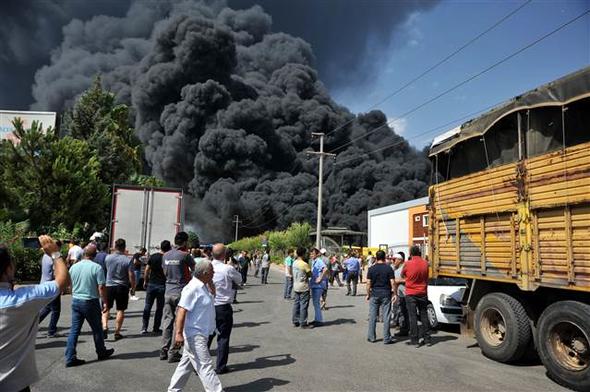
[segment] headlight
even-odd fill
[[[441,294],[440,298],[440,302],[441,306],[448,307],[461,307],[460,303],[450,296],[445,294]]]

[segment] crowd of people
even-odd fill
[[[238,288],[246,286],[249,268],[254,267],[253,277],[260,277],[260,284],[267,284],[271,260],[268,248],[249,255],[245,250],[236,255],[221,243],[202,250],[188,248],[188,233],[178,232],[174,239],[174,246],[167,240],[161,242],[159,251],[147,257],[145,248],[129,257],[125,239],[116,239],[111,253],[101,241],[93,241],[82,247],[76,242],[72,243],[66,256],[61,254],[59,244],[48,236],[38,237],[44,253],[41,260],[42,274],[40,285],[14,288],[15,265],[6,247],[0,245],[0,308],[4,322],[0,334],[11,338],[1,354],[0,385],[3,390],[27,391],[30,385],[38,380],[34,354],[38,324],[51,314],[47,337],[58,337],[57,328],[61,307],[61,294],[71,291],[71,323],[65,354],[65,367],[81,366],[86,362],[77,356],[76,348],[83,323],[87,321],[91,329],[97,358],[100,362],[111,357],[115,350],[106,347],[105,342],[110,333],[109,323],[111,310],[116,310],[113,334],[114,342],[123,339],[122,329],[127,308],[142,277],[145,300],[140,335],[161,336],[160,359],[178,364],[168,387],[168,391],[180,391],[186,384],[191,373],[196,372],[206,391],[222,391],[219,374],[227,373],[230,341],[233,324],[233,303],[237,303]],[[346,284],[346,296],[355,296],[366,265],[366,299],[370,305],[367,341],[376,342],[376,323],[383,320],[383,343],[392,344],[397,336],[410,335],[409,344],[419,346],[431,344],[426,313],[428,265],[420,256],[420,249],[412,246],[409,260],[397,253],[391,262],[381,250],[363,260],[353,251],[346,257],[328,256],[326,249],[289,249],[284,260],[285,276],[283,298],[292,301],[292,322],[295,327],[306,329],[323,326],[323,311],[327,309],[328,288],[334,285],[343,286],[340,275]],[[215,337],[217,341],[217,356],[215,365],[208,351]],[[308,322],[308,308],[311,301],[314,307],[313,321]],[[391,321],[401,329],[393,337],[390,332]],[[149,327],[154,302],[156,306],[151,333]],[[419,314],[423,327],[420,336],[417,322]]]

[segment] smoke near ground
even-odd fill
[[[428,160],[387,126],[367,137],[361,136],[387,121],[379,110],[355,116],[332,100],[313,67],[315,59],[311,46],[300,38],[272,30],[272,18],[258,6],[243,10],[233,10],[220,3],[196,3],[192,1],[154,2],[139,1],[132,4],[125,17],[97,16],[85,22],[74,20],[63,29],[63,43],[52,55],[50,64],[37,71],[33,93],[37,109],[56,109],[67,107],[89,84],[94,74],[101,73],[104,86],[115,92],[120,101],[132,104],[137,134],[145,146],[145,158],[153,173],[172,186],[182,186],[192,195],[187,203],[188,221],[198,227],[203,240],[227,240],[232,238],[232,217],[238,214],[243,222],[243,235],[277,227],[282,228],[294,221],[314,221],[317,196],[317,158],[308,158],[305,151],[318,148],[318,141],[311,138],[311,132],[327,132],[349,122],[326,138],[325,147],[329,151],[351,141],[355,142],[339,150],[336,161],[327,161],[325,167],[324,224],[344,226],[359,230],[366,230],[366,210],[425,195],[430,171]],[[373,153],[376,148],[396,144]]]

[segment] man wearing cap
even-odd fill
[[[78,366],[86,362],[76,357],[76,347],[80,333],[84,320],[88,321],[92,331],[96,353],[99,360],[105,360],[113,354],[114,349],[106,349],[104,342],[103,332],[101,326],[101,308],[99,302],[99,295],[102,299],[103,307],[102,311],[107,312],[107,306],[105,280],[105,276],[101,266],[91,260],[97,255],[97,248],[93,243],[84,248],[83,259],[75,264],[70,269],[70,273],[72,284],[72,323],[70,333],[68,337],[65,355],[66,363],[66,367]]]

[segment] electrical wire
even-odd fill
[[[352,139],[348,142],[341,145],[330,151],[332,153],[341,149],[349,145],[374,133],[387,125],[416,112],[422,108],[448,94],[506,62],[555,34],[590,13],[590,9],[588,9],[581,13],[547,33],[538,38],[514,52],[473,75],[451,87],[439,94],[431,98],[417,106],[411,109],[394,119],[389,121],[358,137]]]
[[[457,49],[425,70],[420,74],[403,85],[366,110],[370,110],[375,108],[398,94],[414,83],[418,81],[431,72],[458,54],[485,35],[497,27],[530,3],[533,1],[531,0],[526,0],[525,2],[509,13],[497,21],[492,25],[473,38],[469,40]],[[326,134],[326,136],[331,134],[341,129],[355,120],[354,118],[337,127]]]

